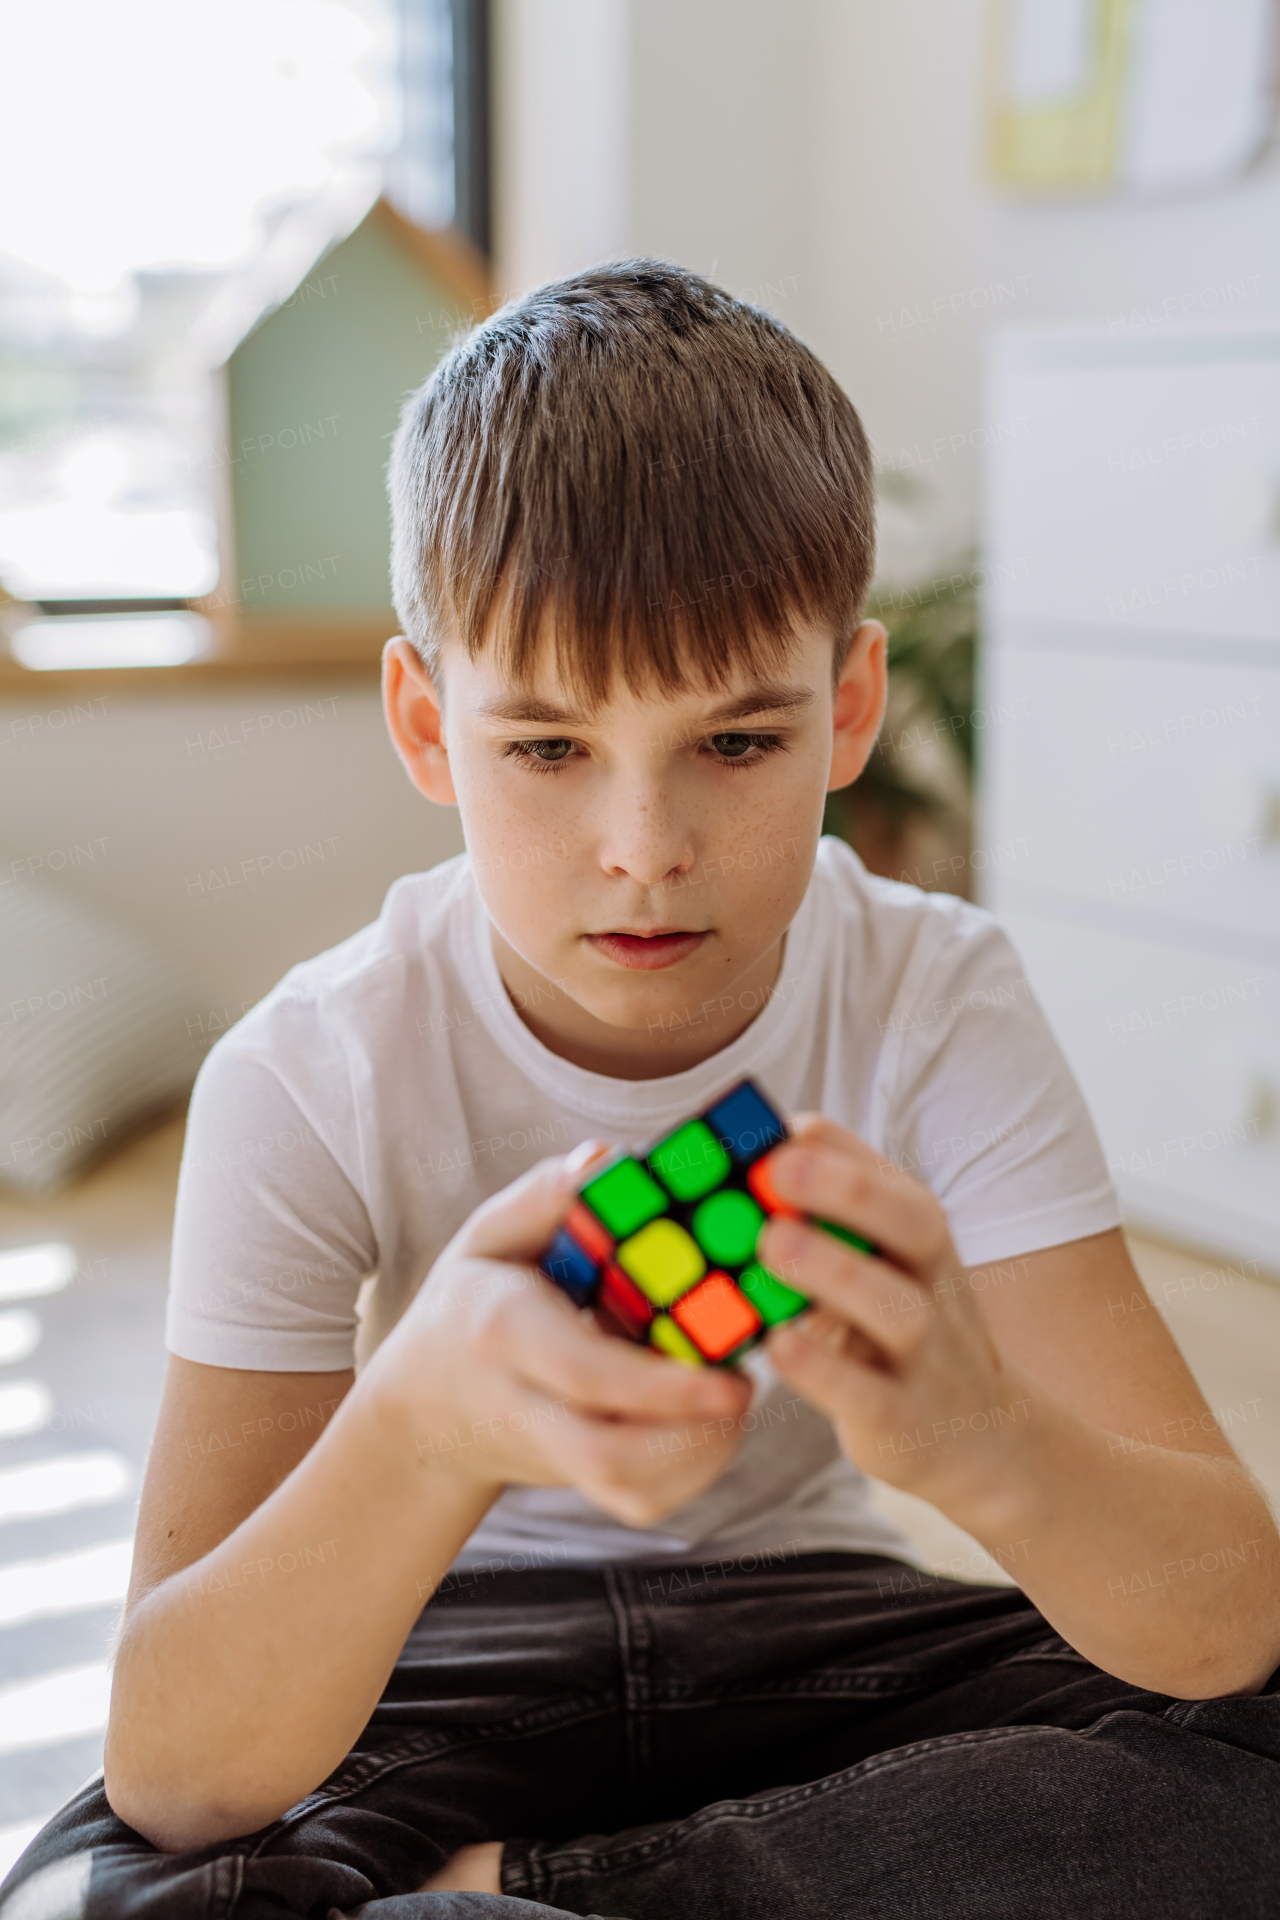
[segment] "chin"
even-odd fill
[[[701,1012],[704,999],[715,999],[707,988],[664,978],[661,991],[639,991],[622,984],[614,991],[602,990],[577,996],[579,1002],[593,1017],[612,1028],[648,1034],[657,1040],[676,1023],[682,1030]]]

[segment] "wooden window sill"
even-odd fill
[[[390,608],[384,612],[244,617],[210,615],[213,641],[205,655],[177,665],[79,667],[44,670],[27,667],[0,645],[0,700],[29,699],[52,695],[179,689],[202,684],[225,684],[240,680],[354,674],[376,680],[383,646],[400,631],[397,615]]]

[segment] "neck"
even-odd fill
[[[727,984],[725,993],[640,1028],[615,1027],[599,1020],[537,971],[495,929],[491,928],[493,950],[503,982],[521,1021],[549,1051],[582,1069],[617,1079],[639,1081],[670,1076],[695,1067],[724,1049],[751,1025],[765,1005],[781,971],[784,941],[779,940],[744,973]]]

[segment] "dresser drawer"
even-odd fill
[[[1016,334],[996,336],[988,372],[985,524],[992,555],[989,613],[996,626],[1026,618],[1280,642],[1280,332],[1154,334],[1059,337]]]
[[[1055,917],[1017,911],[1000,915],[1024,962],[1029,980],[1085,1093],[1128,1217],[1137,1224],[1226,1248],[1280,1272],[1280,969],[1198,954],[1151,939],[1112,934]]]
[[[984,903],[1002,912],[1046,891],[1095,904],[1118,926],[1131,915],[1138,933],[1149,920],[1151,934],[1222,948],[1233,933],[1249,934],[1253,952],[1272,942],[1280,965],[1280,669],[1201,664],[994,646],[983,663],[982,810],[978,865]]]

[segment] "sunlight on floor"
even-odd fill
[[[0,1676],[0,1874],[6,1871],[45,1820],[100,1767],[109,1690],[107,1651],[129,1579],[136,1498],[164,1368],[163,1309],[173,1202],[182,1137],[182,1122],[168,1120],[51,1203],[0,1200]]]
[[[132,1479],[127,1462],[114,1452],[96,1452],[88,1454],[58,1457],[32,1465],[0,1471],[0,1521],[65,1513],[77,1508],[117,1501],[128,1491]]]
[[[132,1539],[125,1538],[100,1545],[31,1561],[0,1565],[0,1628],[19,1625],[35,1619],[53,1617],[86,1608],[122,1601],[128,1589],[133,1549]]]
[[[47,1674],[0,1689],[0,1753],[52,1744],[105,1729],[110,1690],[110,1673],[106,1662],[96,1662]]]

